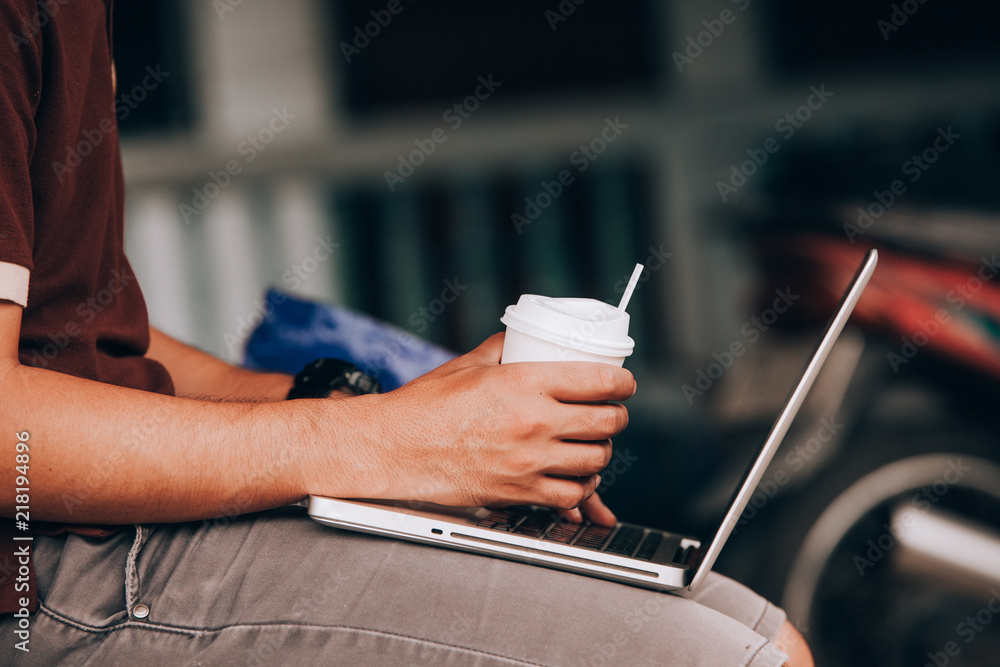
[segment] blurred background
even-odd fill
[[[878,246],[882,261],[870,287],[717,567],[782,605],[814,649],[817,665],[1000,665],[1000,513],[1000,443],[996,410],[1000,372],[1000,47],[997,6],[984,0],[810,3],[776,0],[460,3],[221,0],[118,0],[114,37],[127,202],[127,249],[147,299],[154,326],[231,361],[241,362],[252,330],[275,317],[269,290],[361,311],[457,353],[501,329],[499,316],[523,292],[618,301],[635,261],[647,266],[630,308],[636,352],[627,362],[641,386],[602,491],[621,519],[709,536],[865,250]]]

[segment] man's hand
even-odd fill
[[[566,509],[576,508],[589,499],[600,482],[598,474],[612,458],[610,438],[625,429],[628,419],[626,407],[605,402],[625,400],[635,393],[635,383],[629,371],[611,365],[589,362],[525,363],[499,365],[504,334],[497,334],[472,351],[390,393],[349,399],[374,412],[379,436],[366,441],[364,484],[377,493],[368,497],[420,500],[452,505],[484,505],[535,504]],[[307,482],[309,493],[324,494],[330,484],[321,468]],[[601,504],[595,499],[589,505],[601,520]]]

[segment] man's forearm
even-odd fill
[[[233,366],[202,351],[176,340],[151,327],[150,332],[150,346],[147,356],[163,364],[173,378],[177,396],[223,401],[274,401],[284,399],[292,385],[292,376],[276,373],[260,373]]]
[[[9,437],[10,464],[0,466],[0,483],[6,487],[29,486],[31,519],[86,523],[171,522],[243,513],[291,503],[310,495],[416,500],[452,505],[539,504],[566,509],[577,507],[592,495],[611,456],[610,439],[627,425],[627,411],[618,403],[635,393],[635,383],[628,371],[606,364],[587,362],[499,364],[504,337],[495,335],[473,350],[393,391],[334,400],[320,399],[255,403],[197,401],[111,386],[17,363],[16,346],[20,311],[0,306],[0,442]],[[30,463],[26,474],[15,469],[14,452],[19,433],[29,432]],[[19,473],[29,478],[29,484],[14,483]],[[10,516],[13,504],[0,506]]]
[[[293,503],[309,493],[302,472],[330,471],[324,492],[347,497],[377,493],[380,488],[373,471],[359,466],[365,446],[361,439],[374,436],[375,430],[362,396],[348,401],[293,401],[277,403],[216,403],[177,398],[102,384],[40,369],[16,365],[0,373],[0,394],[3,398],[0,436],[9,442],[1,451],[13,452],[15,433],[30,432],[30,506],[32,519],[77,523],[169,522],[243,513]],[[0,469],[4,488],[14,488],[14,454]],[[335,440],[330,425],[337,424]]]

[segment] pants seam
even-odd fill
[[[770,602],[765,600],[764,602],[762,611],[754,624],[751,629],[756,632],[765,618],[770,607]]]
[[[70,626],[76,629],[93,634],[107,634],[129,628],[141,629],[150,631],[201,637],[219,634],[228,630],[261,628],[261,629],[285,627],[312,630],[352,631],[367,634],[384,636],[443,647],[535,667],[545,667],[541,663],[498,654],[482,650],[404,634],[345,625],[322,625],[286,622],[274,623],[246,623],[221,626],[216,628],[198,629],[129,620],[115,625],[106,627],[90,626],[70,619],[40,604],[39,611],[56,621]]]
[[[747,667],[752,666],[759,656],[764,649],[770,645],[770,641],[765,641],[749,658],[744,664]]]
[[[40,602],[39,604],[38,613],[46,615],[56,621],[85,632],[96,634],[110,633],[123,624],[117,624],[110,626],[103,627],[87,625],[66,617],[51,609],[50,609]]]
[[[139,551],[143,543],[143,527],[139,524],[135,524],[136,534],[132,545],[128,553],[125,570],[125,602],[127,614],[131,617],[133,607],[138,596],[139,586],[139,578],[136,563]]]

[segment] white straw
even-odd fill
[[[643,264],[637,262],[632,274],[618,307],[619,310],[625,311],[642,272],[644,268]]]

